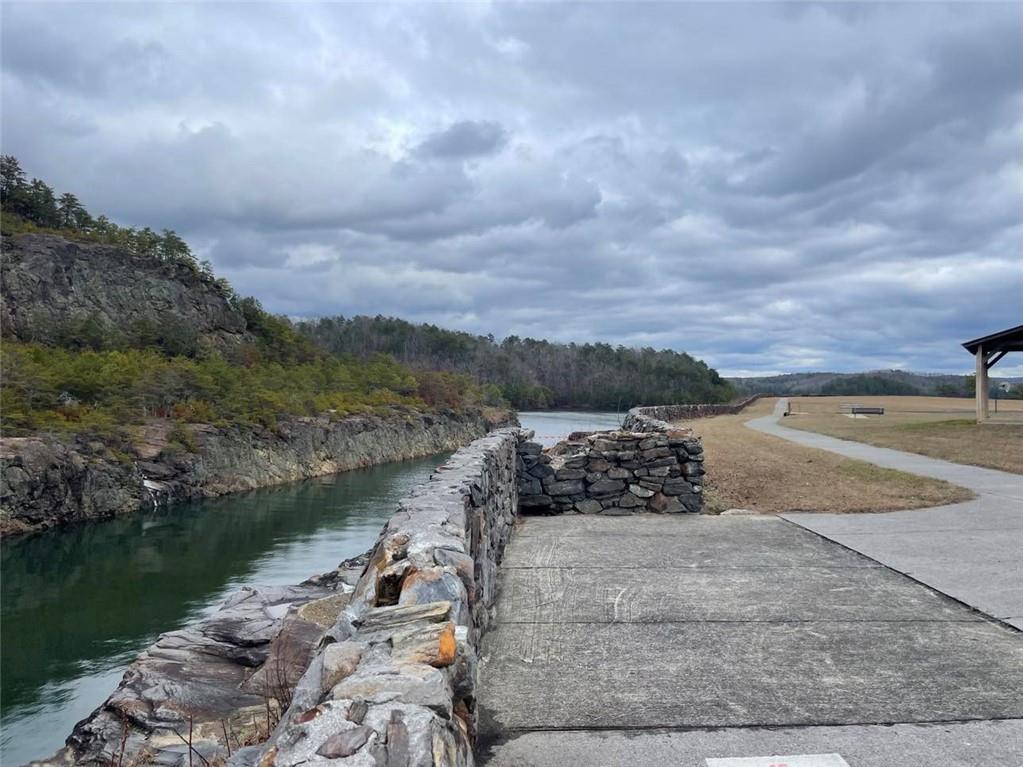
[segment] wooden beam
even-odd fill
[[[982,345],[977,347],[976,356],[976,377],[975,381],[976,413],[976,419],[979,424],[988,418],[988,370],[987,359]]]
[[[995,353],[990,357],[986,363],[986,367],[989,369],[999,362],[1008,352],[1006,350],[1002,350],[1002,351]]]

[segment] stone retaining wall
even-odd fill
[[[736,403],[724,404],[699,404],[646,406],[633,408],[629,410],[623,422],[623,429],[638,432],[660,432],[671,428],[671,423],[692,420],[700,418],[738,413],[758,399],[761,395],[757,394]]]
[[[287,767],[302,765],[401,765],[408,767],[471,765],[476,725],[475,691],[479,638],[492,619],[499,564],[517,513],[517,451],[523,436],[518,429],[501,429],[460,450],[404,502],[386,526],[351,599],[296,688],[292,704],[268,743],[235,753],[230,764]]]
[[[524,441],[519,446],[520,473],[519,486],[519,504],[523,513],[573,513],[619,515],[646,512],[664,513],[699,512],[702,507],[703,447],[699,440],[689,430],[671,428],[665,423],[655,431],[618,431],[575,434],[545,453],[537,443]]]

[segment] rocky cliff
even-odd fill
[[[80,437],[66,440],[47,435],[0,439],[0,534],[44,529],[61,524],[128,513],[152,504],[197,497],[213,496],[455,449],[486,433],[494,424],[479,410],[427,413],[395,408],[385,414],[353,416],[337,420],[329,418],[282,418],[275,429],[218,428],[202,425],[187,425],[192,438],[188,449],[170,438],[173,423],[155,419],[140,429],[130,452],[114,452],[100,442]]]
[[[137,256],[113,246],[80,242],[49,234],[26,234],[3,238],[4,257],[0,319],[4,335],[26,341],[48,340],[73,324],[91,319],[107,332],[167,332],[169,328],[188,335],[190,339],[205,340],[222,349],[253,338],[247,333],[245,316],[229,301],[227,289],[188,265]]]

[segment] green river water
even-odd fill
[[[77,721],[85,717],[113,691],[130,661],[161,633],[179,628],[213,611],[227,595],[244,585],[297,583],[371,547],[396,503],[447,457],[440,455],[418,460],[394,463],[195,503],[183,504],[0,542],[0,610],[0,763],[7,767],[48,756],[61,747]],[[520,414],[523,425],[536,430],[538,440],[551,444],[573,430],[612,428],[618,421],[613,414],[573,413]]]

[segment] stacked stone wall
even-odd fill
[[[236,753],[230,764],[284,767],[325,764],[429,766],[471,765],[476,725],[475,689],[480,636],[492,619],[497,582],[497,569],[517,514],[517,452],[522,436],[519,429],[501,429],[460,450],[406,500],[388,522],[350,601],[296,688],[292,704],[268,743]]]
[[[544,514],[571,513],[619,515],[647,512],[662,513],[700,512],[702,506],[703,448],[699,440],[688,430],[674,429],[665,424],[656,431],[618,431],[575,434],[545,453],[536,442],[522,441],[519,447],[520,474],[519,481],[519,504],[522,512]]]
[[[757,394],[736,403],[722,404],[698,404],[647,406],[633,408],[627,414],[623,422],[623,429],[638,432],[662,432],[671,428],[671,423],[721,415],[737,414],[762,396]]]

